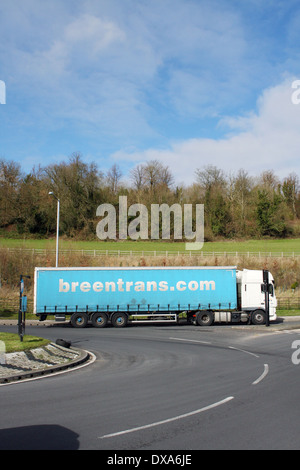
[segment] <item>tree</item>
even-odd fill
[[[268,171],[264,171],[261,175],[261,182],[260,184],[267,190],[272,192],[278,189],[280,183],[278,177],[275,175],[273,170],[266,170]]]
[[[122,173],[118,165],[114,164],[107,173],[106,178],[106,182],[111,191],[115,194],[116,194],[119,188],[121,177],[122,179]]]
[[[130,171],[130,178],[133,184],[134,189],[138,191],[139,191],[143,188],[144,184],[144,166],[142,165],[138,165]]]
[[[196,181],[203,187],[207,190],[211,189],[212,187],[216,187],[220,188],[225,187],[226,183],[226,178],[223,171],[215,166],[211,165],[206,165],[203,170],[198,169],[195,171],[196,177]]]
[[[246,171],[240,168],[236,176],[231,176],[229,181],[228,196],[230,204],[232,223],[232,228],[235,234],[244,236],[247,235],[248,226],[250,225],[252,202],[252,197],[253,181]]]
[[[297,214],[296,207],[297,197],[299,193],[299,180],[298,176],[294,173],[291,173],[288,177],[284,179],[282,186],[282,192],[284,196],[287,205],[290,209],[293,215],[294,220],[295,219],[297,218]]]
[[[152,193],[158,188],[163,186],[166,188],[170,189],[174,182],[174,178],[169,169],[168,166],[164,166],[162,163],[157,160],[152,160],[145,164],[139,165],[132,170],[130,174],[131,180],[133,181],[134,187],[138,190],[144,189],[149,191]]]
[[[1,158],[0,163],[0,226],[3,227],[16,223],[19,215],[19,195],[20,185],[22,180],[22,176],[21,169],[19,164],[12,161],[7,161]]]
[[[263,190],[258,190],[258,198],[256,211],[258,228],[262,236],[277,236],[282,237],[286,235],[287,231],[286,224],[284,218],[284,214],[281,210],[282,199],[280,195],[275,192],[271,197],[266,189],[261,189]]]
[[[83,162],[79,154],[73,154],[69,159],[68,163],[64,162],[46,167],[45,172],[49,191],[53,191],[61,201],[61,229],[68,235],[73,235],[83,230],[91,232],[95,223],[95,218],[96,210],[102,199],[101,186],[103,182],[103,175],[99,172],[95,163],[87,164]]]
[[[213,235],[218,236],[227,236],[229,232],[228,228],[230,223],[231,219],[228,206],[226,199],[223,194],[219,191],[214,191],[210,188],[206,193],[204,209],[208,219],[207,221],[212,231]]]
[[[43,172],[40,166],[38,169],[33,168],[31,173],[28,174],[24,177],[20,186],[20,196],[19,201],[20,211],[18,219],[18,230],[23,233],[44,234],[48,234],[51,226],[54,222],[55,218],[54,211],[49,208],[49,198],[47,188],[44,182]]]
[[[203,170],[197,169],[196,172],[196,179],[202,191],[204,192],[204,200],[205,222],[206,228],[211,229],[213,236],[226,236],[229,232],[228,228],[231,220],[230,215],[227,194],[227,183],[225,175],[223,171],[212,165],[207,165]]]

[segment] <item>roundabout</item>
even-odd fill
[[[291,361],[291,343],[300,337],[298,330],[274,330],[259,328],[217,326],[192,328],[185,325],[132,326],[125,329],[107,328],[103,330],[90,327],[80,330],[64,325],[54,325],[43,329],[43,336],[54,342],[57,336],[62,337],[76,348],[90,351],[96,357],[92,365],[35,381],[8,385],[0,388],[2,403],[6,404],[2,414],[1,429],[17,430],[31,426],[58,426],[69,431],[66,435],[77,434],[79,449],[119,450],[184,449],[200,450],[205,449],[250,449],[295,448],[300,444],[296,431],[299,422],[298,393],[300,383],[298,369]],[[32,448],[61,448],[62,444],[52,437],[51,444],[46,439],[31,441]],[[62,448],[71,448],[73,444],[66,439]],[[34,334],[39,327],[32,326],[27,329]]]

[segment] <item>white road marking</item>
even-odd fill
[[[265,378],[269,371],[269,367],[268,364],[264,364],[264,371],[263,373],[257,380],[252,383],[252,385],[256,385],[260,382]]]
[[[251,352],[241,349],[230,346],[229,345],[229,349],[230,349],[246,353],[247,354],[251,355],[257,358],[259,358],[259,356]]]
[[[211,344],[213,343],[209,342],[197,340],[188,339],[180,338],[169,337],[170,340],[180,341],[187,342],[191,342],[205,344]]]
[[[120,436],[126,434],[131,433],[142,430],[151,428],[157,426],[172,422],[192,416],[212,409],[222,405],[234,399],[234,397],[230,396],[220,401],[202,408],[188,413],[171,418],[161,421],[142,426],[126,430],[119,432],[108,434],[98,438],[103,439]]]
[[[298,329],[294,329],[290,330],[277,330],[276,333],[281,334],[281,333],[293,335],[291,334],[299,334],[300,332],[300,330]]]

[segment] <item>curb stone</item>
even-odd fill
[[[0,365],[0,384],[6,384],[40,376],[48,376],[54,373],[73,368],[86,362],[91,358],[90,352],[73,348],[66,348],[50,342],[47,346],[27,351],[18,352],[5,354],[5,359]]]

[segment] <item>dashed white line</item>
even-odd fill
[[[220,401],[207,406],[197,410],[184,414],[171,418],[165,420],[134,428],[122,431],[109,434],[99,437],[99,439],[105,439],[120,436],[126,434],[132,433],[138,431],[147,429],[172,422],[192,416],[212,409],[222,405],[234,399],[234,397],[230,396]]]
[[[188,339],[182,338],[177,338],[171,337],[168,339],[176,341],[190,342],[204,344],[211,344],[213,343],[199,340]]]
[[[264,364],[264,371],[260,377],[251,384],[253,385],[257,385],[259,383],[265,378],[269,371],[269,367],[268,364]]]
[[[246,353],[247,354],[251,355],[257,358],[259,358],[259,356],[251,352],[241,349],[230,346],[229,345],[229,349],[230,349]]]

